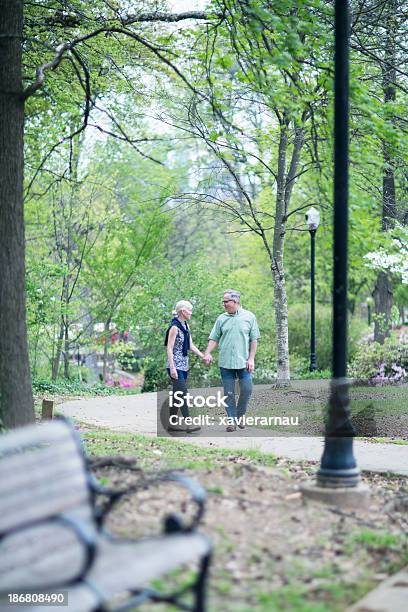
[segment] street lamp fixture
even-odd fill
[[[308,210],[308,211],[305,216],[307,225],[310,232],[315,231],[316,231],[318,227],[320,224],[320,213],[316,208],[312,207]]]
[[[315,238],[316,232],[320,223],[320,212],[312,206],[305,215],[306,221],[311,239],[311,263],[310,270],[311,292],[311,322],[310,345],[310,371],[312,372],[317,369],[316,349],[315,326]]]

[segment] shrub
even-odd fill
[[[119,387],[112,387],[105,385],[102,383],[97,383],[90,385],[84,383],[77,380],[63,379],[58,379],[55,381],[44,379],[33,378],[32,385],[34,395],[42,395],[46,394],[64,396],[105,395],[124,394],[135,393],[135,389],[131,389]]]
[[[154,358],[150,357],[146,357],[144,360],[144,382],[142,387],[141,392],[148,392],[161,390],[167,388],[168,383],[169,381],[167,371],[163,368],[162,364],[158,363]]]
[[[310,304],[295,304],[289,307],[289,343],[291,356],[296,355],[298,359],[303,357],[308,362],[310,351]],[[316,304],[316,345],[317,363],[319,370],[330,370],[332,363],[332,324],[331,307],[327,305]],[[352,360],[358,348],[358,342],[362,334],[367,327],[364,321],[357,317],[350,317],[349,321],[348,338],[348,360]]]
[[[123,370],[131,371],[135,373],[140,372],[140,365],[135,345],[131,342],[120,341],[112,345],[111,349],[111,353],[115,355],[118,363]]]
[[[386,339],[383,345],[376,342],[371,341],[367,338],[361,342],[350,368],[350,375],[358,381],[376,385],[381,385],[406,381],[408,377],[408,333],[402,333],[394,332],[391,337]]]
[[[295,352],[290,355],[290,360],[291,378],[296,380],[297,379],[325,379],[331,377],[331,370],[327,369],[318,369],[312,372],[310,370],[310,356],[306,357],[297,355]]]

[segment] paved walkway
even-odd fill
[[[157,436],[156,412],[157,393],[147,393],[141,395],[101,397],[69,401],[58,406],[58,410],[67,416],[75,418],[83,422],[119,431],[144,434],[150,436]],[[192,435],[178,439],[203,446],[237,449],[258,449],[263,452],[296,460],[320,461],[323,447],[323,439],[315,437],[248,437],[248,429],[227,437],[218,432],[218,436],[208,437]],[[381,472],[391,472],[408,476],[408,445],[403,445],[367,442],[355,440],[355,454],[360,469]]]

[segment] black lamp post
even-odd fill
[[[317,229],[320,223],[320,214],[318,210],[313,207],[311,207],[305,216],[311,239],[311,265],[310,269],[311,291],[311,322],[310,345],[310,370],[311,372],[317,369],[316,350],[315,325],[315,238]]]
[[[348,382],[346,378],[347,370],[347,274],[348,202],[348,143],[349,121],[349,4],[347,0],[335,0],[335,81],[334,174],[334,234],[333,257],[334,266],[333,277],[333,351],[331,392],[326,423],[325,445],[320,468],[317,475],[317,484],[321,487],[339,488],[344,487],[356,487],[361,479],[353,453],[353,441],[354,431],[350,421],[349,397]]]

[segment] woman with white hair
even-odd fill
[[[181,300],[175,306],[175,316],[172,320],[166,334],[165,345],[167,348],[167,370],[171,379],[173,388],[173,398],[176,391],[182,392],[183,398],[183,404],[181,407],[182,417],[189,417],[189,412],[185,397],[188,391],[186,381],[187,381],[189,366],[189,356],[188,354],[190,350],[202,359],[204,355],[193,343],[190,330],[187,322],[191,319],[193,307],[189,301]],[[170,407],[170,416],[177,415],[178,407]],[[195,427],[191,426],[184,429],[189,433],[194,431],[198,431],[200,427]],[[169,431],[180,431],[180,427],[171,426],[167,427]]]

